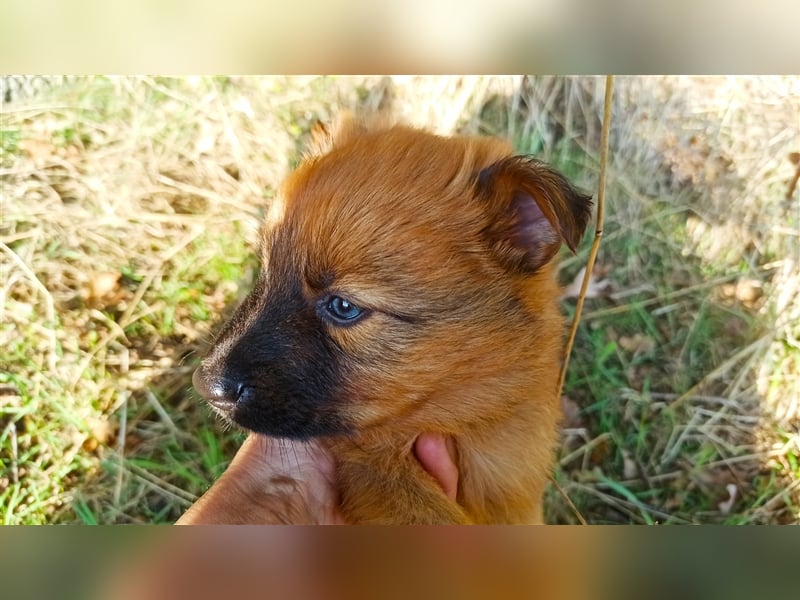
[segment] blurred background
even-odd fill
[[[332,119],[342,108],[358,111],[391,110],[400,120],[439,132],[509,137],[519,152],[545,159],[596,197],[604,78],[503,76],[235,77],[1,77],[0,91],[0,523],[162,523],[174,521],[224,469],[243,436],[219,423],[191,389],[190,376],[215,331],[250,286],[259,265],[253,253],[258,226],[282,178],[298,161],[313,123]],[[564,435],[545,516],[552,522],[635,523],[783,523],[800,521],[800,297],[800,77],[622,77],[615,79],[604,235],[563,393]],[[592,236],[589,232],[576,257],[565,253],[560,271],[566,325],[571,314]]]

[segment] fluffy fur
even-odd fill
[[[265,268],[255,288],[227,325],[194,378],[196,389],[221,412],[243,427],[271,436],[323,438],[335,455],[343,510],[348,519],[362,523],[541,523],[542,497],[553,460],[560,415],[556,386],[562,351],[563,320],[558,308],[553,259],[563,242],[575,250],[591,212],[591,201],[551,168],[531,158],[514,156],[509,143],[492,137],[441,137],[403,126],[369,125],[346,117],[330,128],[317,128],[309,156],[285,182],[264,227],[260,252]],[[453,436],[458,449],[459,489],[457,504],[449,501],[412,455],[413,440],[424,430]],[[339,321],[330,309],[338,297],[361,311],[355,319]]]

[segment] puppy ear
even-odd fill
[[[367,133],[371,128],[371,123],[365,119],[357,118],[350,112],[344,111],[328,125],[318,120],[311,128],[311,139],[307,147],[306,154],[307,158],[319,157],[332,151],[335,147],[342,146]]]
[[[560,174],[542,162],[527,156],[513,156],[501,160],[485,168],[478,174],[475,186],[475,194],[486,206],[490,221],[484,232],[501,263],[513,270],[524,273],[533,273],[551,260],[563,242],[575,253],[591,214],[592,198],[579,192]]]
[[[306,154],[310,156],[320,156],[330,151],[332,144],[331,126],[321,121],[315,121],[311,128],[311,139],[308,144],[306,150]]]

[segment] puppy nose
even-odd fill
[[[215,376],[209,373],[200,366],[194,373],[192,378],[192,382],[195,388],[202,397],[214,407],[220,410],[229,411],[233,409],[239,398],[243,386],[238,382],[222,376]]]

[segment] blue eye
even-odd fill
[[[364,313],[358,306],[339,296],[331,296],[325,306],[327,312],[336,320],[342,322],[349,322],[355,320]]]

